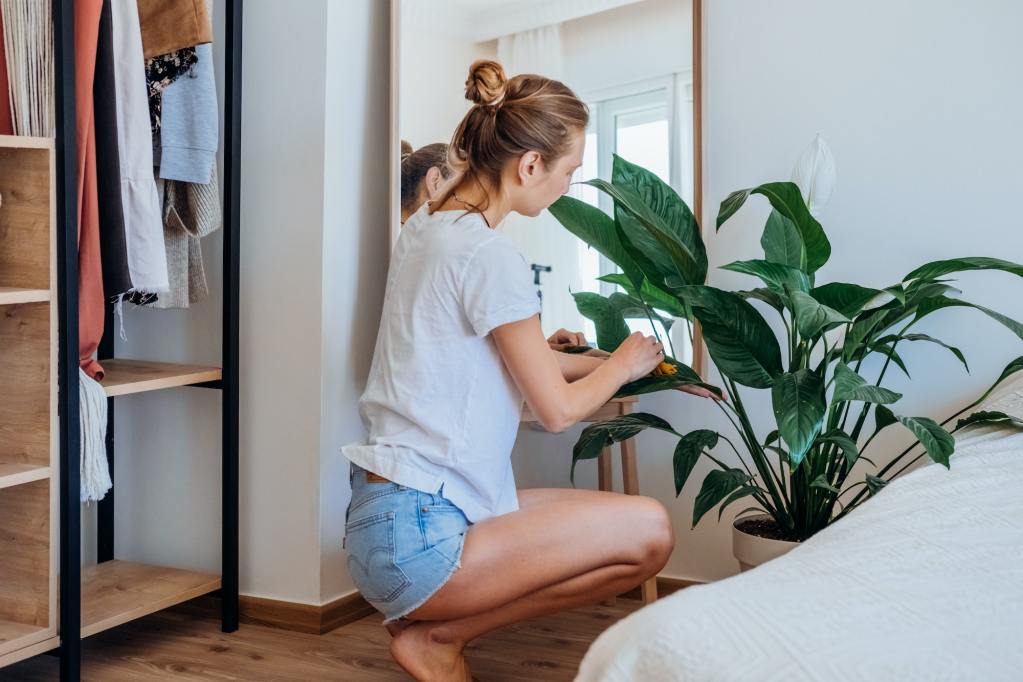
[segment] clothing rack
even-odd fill
[[[238,484],[239,365],[238,360],[240,153],[242,37],[242,0],[226,0],[223,175],[223,256],[222,367],[203,367],[113,359],[113,318],[109,310],[99,355],[107,370],[104,385],[108,398],[107,454],[112,477],[114,473],[114,409],[116,397],[166,388],[189,386],[221,391],[222,415],[222,568],[219,576],[114,560],[114,490],[99,505],[97,548],[98,566],[81,570],[80,434],[79,411],[77,197],[75,115],[74,0],[52,0],[54,23],[57,237],[57,297],[59,325],[58,397],[60,482],[59,563],[60,678],[62,682],[76,682],[80,677],[81,639],[204,594],[220,594],[222,631],[231,633],[238,628],[239,515]]]

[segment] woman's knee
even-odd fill
[[[653,498],[645,497],[630,498],[631,506],[627,527],[635,553],[634,559],[636,563],[647,565],[656,565],[653,570],[659,570],[667,561],[674,547],[674,533],[670,516],[665,506]]]

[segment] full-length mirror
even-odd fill
[[[590,115],[581,167],[576,171],[568,194],[611,213],[611,197],[580,181],[611,177],[614,154],[651,171],[672,187],[691,208],[699,185],[694,154],[698,146],[698,115],[694,121],[694,47],[694,0],[579,0],[569,1],[473,0],[395,0],[395,71],[392,91],[395,98],[393,153],[397,167],[401,157],[416,149],[418,161],[435,166],[420,181],[436,187],[449,173],[444,165],[445,145],[471,104],[463,96],[469,66],[477,59],[496,59],[509,75],[535,73],[562,81],[588,104]],[[589,291],[610,295],[618,285],[597,279],[616,272],[616,266],[563,227],[548,210],[533,219],[512,213],[500,227],[516,244],[531,267],[542,309],[541,324],[547,335],[560,328],[582,331],[590,342],[596,339],[594,323],[579,312],[573,293]],[[694,363],[692,332],[687,324],[673,325],[669,337],[678,361]],[[628,319],[629,327],[649,333],[654,322],[643,318]],[[398,195],[401,175],[399,166],[395,173],[394,210],[400,212]],[[404,192],[422,200],[428,192]]]

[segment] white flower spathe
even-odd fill
[[[814,140],[803,152],[794,166],[792,180],[799,188],[810,212],[814,217],[818,216],[830,199],[835,186],[837,177],[834,157],[821,135],[817,134]]]

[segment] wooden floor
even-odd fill
[[[347,682],[399,681],[409,679],[389,657],[387,649],[388,635],[380,624],[381,616],[373,615],[322,636],[304,634],[256,625],[243,625],[239,631],[228,636],[220,632],[218,621],[198,617],[190,611],[171,610],[104,632],[85,641],[82,681],[91,682],[148,682],[168,680],[270,682],[332,680]],[[482,682],[527,682],[571,680],[590,643],[611,624],[642,606],[638,600],[619,599],[615,606],[599,605],[528,621],[488,635],[469,646],[468,658],[474,674]],[[45,655],[0,670],[0,680],[7,682],[52,682],[58,679],[57,657]]]

